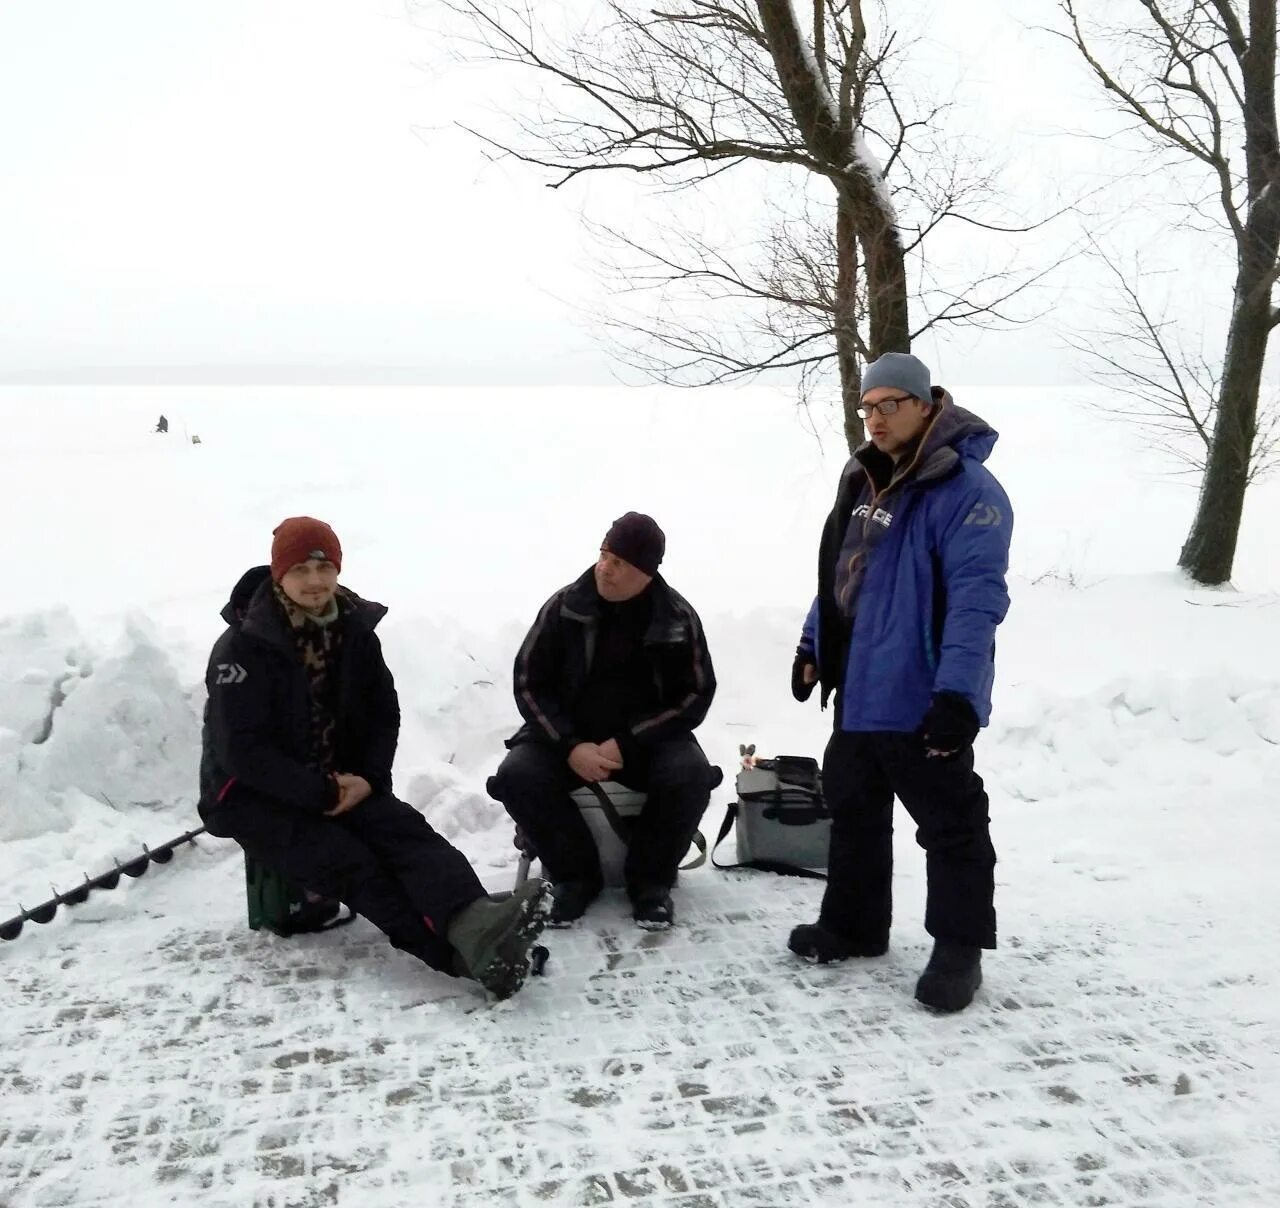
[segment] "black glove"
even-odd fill
[[[932,696],[930,705],[916,733],[925,748],[947,756],[953,756],[972,744],[981,728],[975,710],[966,698],[956,692],[940,691]]]
[[[813,682],[806,683],[804,677],[804,670],[807,666],[816,669],[813,653],[798,646],[793,664],[791,678],[791,691],[794,698],[801,703],[807,701],[812,694],[817,682],[816,677]]]

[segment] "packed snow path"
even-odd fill
[[[976,1004],[961,1016],[934,1017],[910,998],[928,943],[919,929],[920,864],[903,851],[894,946],[886,958],[825,968],[808,967],[783,950],[788,925],[812,915],[822,886],[755,874],[692,873],[680,889],[681,925],[666,935],[636,930],[617,895],[601,900],[578,931],[549,933],[549,972],[509,1004],[492,1003],[467,984],[437,977],[376,941],[367,925],[284,941],[244,929],[238,859],[206,840],[204,851],[134,884],[108,918],[33,928],[0,950],[5,972],[0,1034],[0,1199],[7,1207],[179,1204],[296,1206],[680,1204],[688,1208],[823,1204],[966,1208],[1033,1205],[1262,1205],[1280,1202],[1280,1029],[1277,1025],[1274,918],[1249,909],[1250,887],[1217,877],[1214,897],[1156,892],[1158,868],[1136,892],[1105,894],[1113,873],[1090,873],[1025,852],[1002,899],[1008,926]]]

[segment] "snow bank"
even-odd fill
[[[1199,610],[1174,583],[1111,581],[1066,603],[1059,587],[1016,584],[992,726],[980,741],[980,763],[996,803],[1042,808],[1103,790],[1143,797],[1201,786],[1207,800],[1224,793],[1276,795],[1280,777],[1280,653],[1260,645],[1276,622],[1271,607]],[[90,646],[62,612],[12,621],[4,628],[6,725],[0,753],[0,877],[30,900],[52,881],[60,887],[199,823],[194,810],[203,682],[183,683],[142,622],[132,621],[109,650]],[[510,825],[483,788],[519,721],[511,695],[511,661],[523,631],[518,625],[472,633],[422,617],[386,621],[384,644],[402,696],[402,737],[396,768],[398,790],[444,834],[491,867],[510,861]],[[700,738],[709,753],[731,776],[739,743],[755,741],[763,752],[821,753],[831,715],[792,703],[787,688],[797,617],[777,608],[739,615],[711,612],[704,617],[722,686]],[[1147,631],[1128,662],[1097,660],[1086,670],[1069,653],[1094,646],[1102,614],[1120,634]],[[1213,649],[1215,667],[1179,654],[1187,612],[1200,622],[1198,650]],[[728,782],[717,794],[704,829],[714,828],[730,790]],[[54,684],[65,699],[49,709]]]

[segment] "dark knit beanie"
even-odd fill
[[[311,517],[299,516],[286,519],[274,530],[270,566],[272,579],[278,583],[291,567],[315,558],[331,562],[340,573],[343,548],[330,525]]]
[[[635,512],[629,512],[614,521],[604,539],[602,548],[614,554],[651,577],[655,574],[665,554],[665,534],[650,516]]]

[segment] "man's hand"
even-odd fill
[[[624,762],[622,754],[618,743],[616,739],[610,739],[598,745],[601,753],[605,758],[616,762],[619,768],[623,767]]]
[[[934,694],[929,707],[917,731],[917,736],[925,747],[927,758],[951,758],[972,744],[980,729],[978,718],[973,707],[966,698],[954,692],[943,691]]]
[[[576,745],[569,755],[568,762],[571,770],[583,780],[592,783],[608,780],[613,772],[621,769],[622,763],[620,758],[614,759],[605,754],[603,746],[592,743],[584,742]]]
[[[334,778],[339,788],[339,798],[337,804],[326,812],[326,816],[334,817],[345,813],[354,808],[372,795],[372,789],[367,780],[357,774],[337,773]]]
[[[798,647],[793,663],[791,679],[791,691],[794,698],[802,703],[808,700],[818,679],[818,672],[811,653]]]

